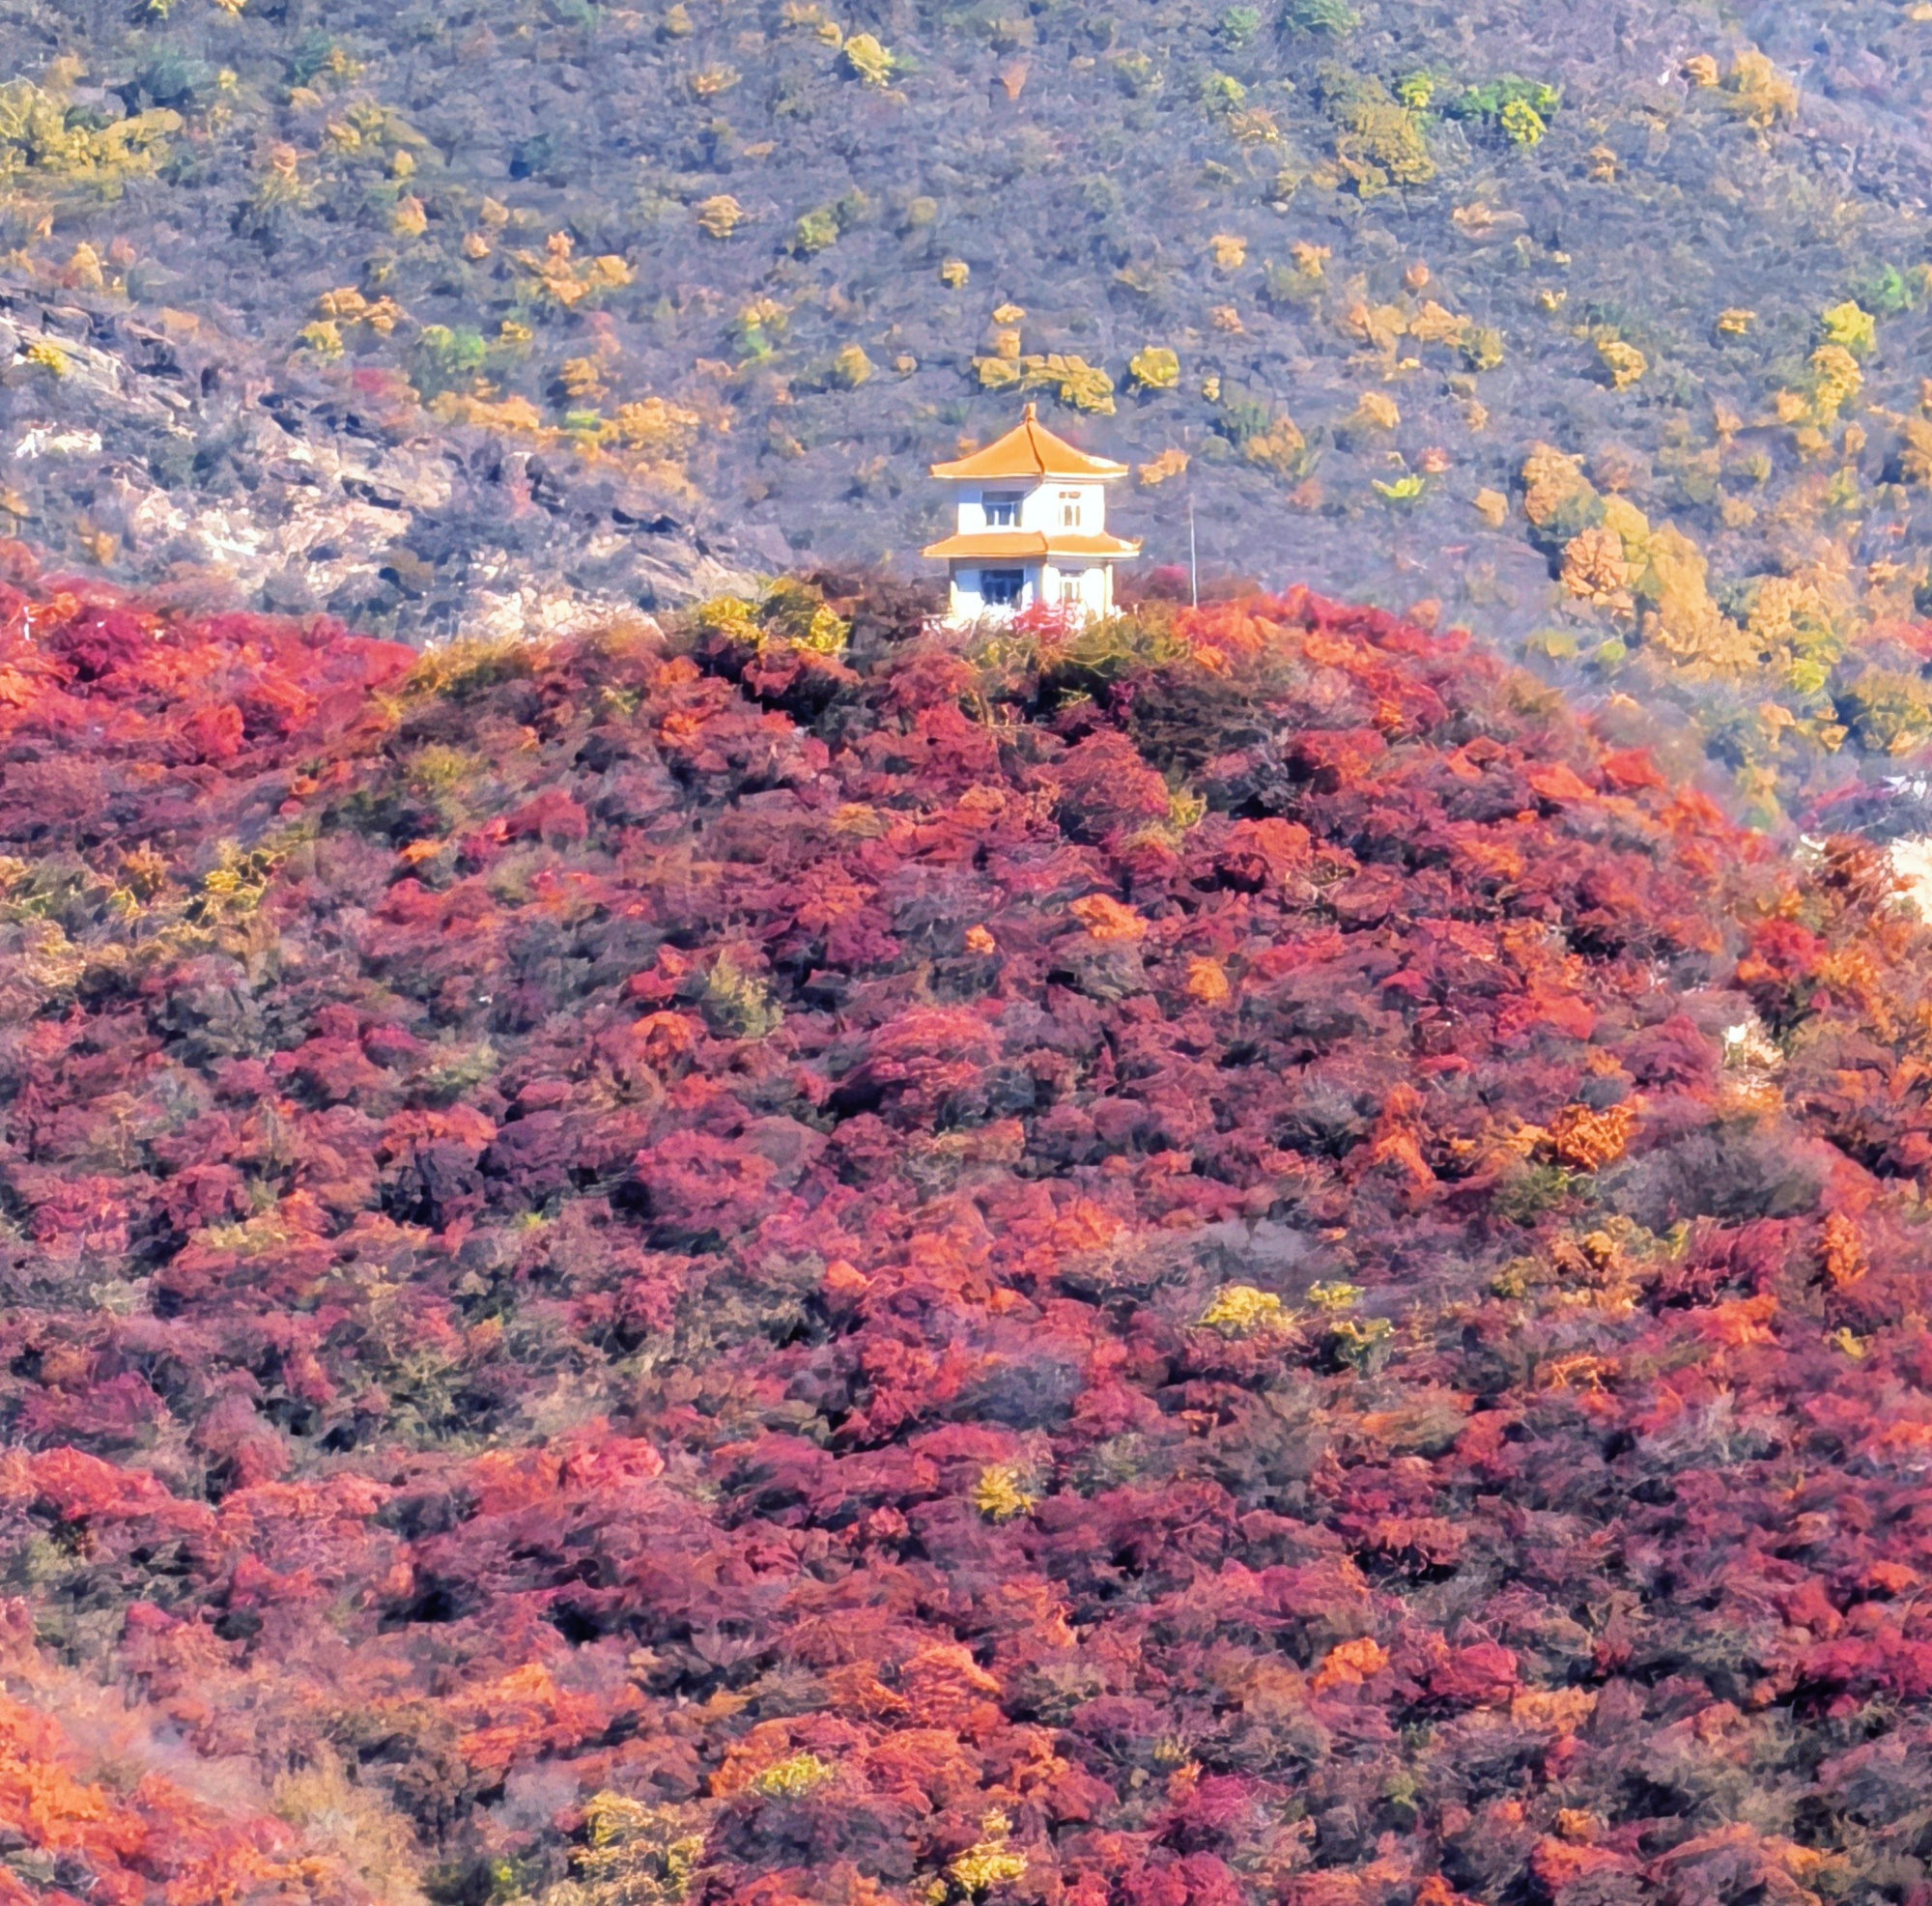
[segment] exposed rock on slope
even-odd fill
[[[571,456],[510,447],[478,430],[438,430],[381,375],[334,396],[280,389],[260,380],[253,351],[198,318],[160,327],[138,317],[15,297],[0,300],[0,468],[8,486],[0,503],[29,532],[43,523],[75,527],[82,548],[100,562],[177,582],[199,597],[295,612],[326,612],[413,640],[462,634],[497,639],[554,633],[754,583],[746,567],[770,567],[783,549],[705,534],[656,491],[580,469]]]

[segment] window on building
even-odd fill
[[[986,526],[990,528],[1010,528],[1018,526],[1021,498],[1018,493],[1009,492],[989,493],[983,495],[983,508]]]
[[[1060,526],[1067,528],[1079,528],[1082,522],[1082,495],[1076,491],[1062,491],[1059,496],[1060,509]]]
[[[1076,606],[1082,601],[1084,577],[1082,572],[1062,572],[1060,579],[1060,598],[1063,605]]]
[[[988,569],[980,572],[980,592],[982,600],[990,607],[1009,607],[1019,604],[1024,588],[1025,571],[1017,569]]]

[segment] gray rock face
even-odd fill
[[[203,605],[223,601],[298,615],[323,613],[410,640],[549,634],[743,588],[781,560],[770,534],[736,538],[706,526],[700,506],[673,512],[650,486],[508,444],[482,428],[441,428],[415,406],[298,394],[259,381],[249,345],[200,322],[160,328],[132,312],[48,303],[0,291],[0,502],[22,538],[108,571],[184,588]]]

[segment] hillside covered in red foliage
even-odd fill
[[[1456,636],[1293,594],[986,641],[930,635],[884,590],[825,602],[810,586],[592,640],[413,653],[323,625],[182,616],[35,579],[20,558],[0,607],[0,1900],[779,1906],[1179,1906],[1925,1900],[1932,1843],[1932,1374],[1920,1175],[1932,1169],[1932,945],[1858,842],[1794,863],[1676,787],[1606,710],[1592,726]]]

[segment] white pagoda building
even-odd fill
[[[950,618],[958,622],[1006,617],[1041,604],[1097,617],[1112,612],[1114,564],[1140,552],[1140,542],[1112,535],[1105,529],[1106,486],[1126,475],[1126,465],[1088,455],[1042,427],[1030,402],[1019,424],[996,441],[955,461],[932,465],[930,474],[956,486],[956,532],[923,550],[923,555],[950,565]]]

